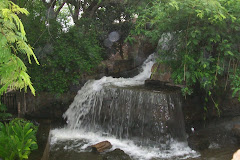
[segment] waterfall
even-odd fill
[[[151,69],[154,63],[154,54],[151,54],[144,63],[142,67],[142,71],[136,76],[132,78],[121,78],[105,77],[105,76],[99,80],[91,80],[86,83],[78,92],[77,96],[75,97],[73,102],[63,116],[65,118],[67,118],[69,126],[72,129],[76,129],[80,127],[83,119],[88,114],[92,107],[97,107],[99,104],[101,108],[102,99],[101,95],[103,94],[103,88],[110,86],[117,86],[121,87],[128,86],[136,86],[143,85],[145,80],[151,77]]]
[[[150,78],[151,74],[151,69],[155,61],[155,55],[151,54],[147,59],[142,66],[140,73],[136,76],[132,78],[122,78],[104,77],[99,80],[90,80],[79,90],[73,102],[63,116],[63,117],[67,119],[67,125],[65,128],[52,130],[50,135],[52,135],[51,142],[52,145],[64,140],[83,140],[86,144],[81,146],[80,152],[88,146],[103,140],[108,140],[113,144],[113,148],[120,148],[136,159],[166,158],[181,157],[192,157],[196,156],[196,152],[191,150],[187,145],[186,140],[186,136],[182,111],[181,106],[181,94],[177,91],[164,91],[157,89],[150,89],[145,86],[144,85],[145,80]],[[67,148],[75,149],[74,145]],[[79,144],[75,145],[79,147]]]

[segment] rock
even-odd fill
[[[174,83],[173,82],[171,78],[171,68],[167,66],[164,64],[159,64],[155,63],[152,68],[152,72],[151,79],[153,80],[157,80],[170,83]]]
[[[180,91],[181,87],[180,87],[176,85],[172,85],[167,82],[157,80],[153,80],[149,79],[144,81],[146,82],[144,83],[145,87],[151,90],[153,90],[158,91],[156,90],[163,91]]]
[[[120,45],[116,48],[113,47],[107,51],[109,56],[107,60],[103,61],[101,65],[106,67],[105,68],[105,75],[107,76],[118,77],[125,77],[127,78],[132,77],[138,74],[139,73],[138,69],[150,54],[151,54],[155,51],[156,47],[157,44],[151,44],[148,39],[141,37],[135,37],[136,41],[132,44],[128,43],[125,43]],[[98,73],[100,72],[95,72]]]
[[[238,124],[237,124],[233,126],[232,131],[233,134],[238,140],[240,143],[240,125]]]
[[[233,156],[232,160],[240,160],[240,149],[236,151],[233,155]]]
[[[166,87],[166,84],[167,82],[155,80],[145,80],[145,86],[154,87]]]
[[[108,141],[103,141],[101,142],[91,146],[93,150],[93,151],[102,152],[103,152],[111,148],[112,148],[112,146],[110,142]]]
[[[194,134],[188,137],[188,143],[189,147],[193,149],[194,150],[200,151],[203,150],[208,149],[208,148],[210,145],[210,143],[207,137],[203,135],[200,135]]]
[[[103,156],[103,160],[131,160],[130,156],[125,153],[125,152],[120,149],[116,149],[112,151],[107,153]]]
[[[187,98],[183,98],[182,109],[183,111],[185,124],[186,128],[186,132],[189,134],[193,133],[192,132],[191,129],[194,125],[195,130],[200,130],[198,129],[203,128],[203,124],[206,123],[203,119],[205,113],[202,101],[202,97],[200,96],[194,95],[190,95],[192,96],[187,96]]]
[[[121,77],[121,73],[132,70],[137,66],[134,66],[134,63],[132,59],[130,60],[118,60],[114,61],[113,65],[112,76],[117,77]]]
[[[36,93],[36,96],[32,95],[31,92],[27,92],[26,95],[26,109],[25,116],[29,117],[30,118],[52,119],[61,119],[63,114],[68,108],[68,107],[72,102],[76,94],[77,93],[64,93],[59,96],[55,96],[57,95],[53,93],[44,92],[40,92]],[[18,96],[17,94],[17,98],[21,99],[21,101],[23,101],[20,95]]]

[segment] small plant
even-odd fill
[[[7,108],[4,104],[0,103],[0,121],[3,120],[4,120],[11,117],[12,115],[10,113],[6,113],[7,109]]]
[[[28,121],[21,119],[15,119],[6,124],[0,123],[0,158],[4,159],[5,160],[13,160],[20,159],[18,160],[28,159],[28,157],[31,151],[37,149],[38,147],[36,141],[36,137],[37,127],[32,123]]]

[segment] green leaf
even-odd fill
[[[225,54],[227,55],[234,56],[234,54],[230,51],[226,51]]]
[[[19,57],[19,53],[24,55],[25,53],[28,58],[30,64],[32,56],[37,64],[39,63],[31,47],[27,43],[26,35],[23,24],[17,14],[29,14],[27,10],[16,5],[14,3],[7,0],[3,0],[5,1],[1,3],[0,14],[0,24],[1,22],[0,31],[1,29],[0,36],[0,86],[1,84],[0,94],[5,93],[8,88],[13,89],[20,89],[25,88],[26,91],[28,86],[29,86],[33,94],[35,94],[35,90],[32,85],[30,78],[26,73],[26,67],[22,61]]]

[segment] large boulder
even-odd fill
[[[152,68],[152,71],[151,80],[156,80],[168,83],[173,83],[172,79],[171,78],[171,68],[164,64],[155,63]]]

